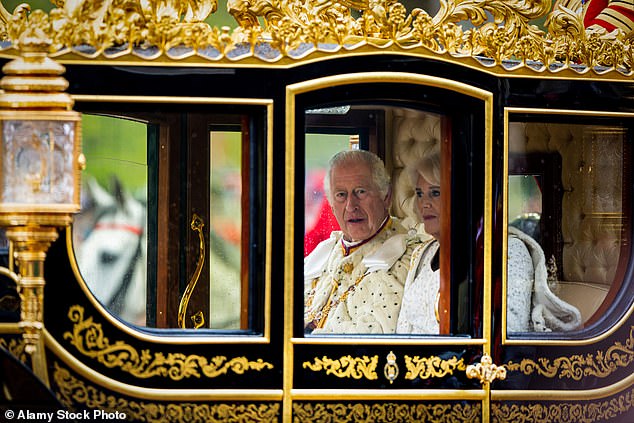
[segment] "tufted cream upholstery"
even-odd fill
[[[586,131],[579,125],[528,123],[512,123],[509,128],[509,153],[558,152],[562,158],[562,180],[564,191],[562,206],[563,263],[556,263],[564,273],[559,288],[559,296],[580,309],[584,318],[588,319],[601,303],[614,279],[619,262],[621,240],[622,196],[622,133],[598,129],[593,133]],[[405,167],[412,163],[437,143],[440,138],[440,116],[414,111],[393,110],[390,125],[393,143],[388,162],[394,184],[393,203],[393,213],[409,222],[417,222],[414,206],[414,191]]]
[[[428,151],[435,147],[440,138],[440,116],[407,109],[394,109],[392,117],[392,136],[387,138],[394,140],[392,154],[391,167],[388,163],[394,187],[393,192],[393,214],[403,219],[408,223],[418,222],[418,218],[415,211],[414,187],[405,169],[416,162]]]
[[[559,152],[562,157],[562,180],[564,191],[562,203],[563,265],[564,280],[600,284],[608,286],[612,284],[619,261],[621,240],[622,184],[622,148],[620,134],[606,132],[582,133],[581,127],[559,124],[513,124],[520,127],[514,131],[516,138],[509,142],[509,152]]]

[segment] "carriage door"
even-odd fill
[[[120,315],[125,321],[153,328],[208,329],[226,331],[252,331],[254,326],[262,326],[261,310],[254,313],[253,304],[261,309],[261,298],[263,283],[255,282],[261,252],[250,249],[250,245],[263,246],[266,192],[253,192],[263,183],[267,137],[267,102],[253,106],[236,100],[236,104],[219,105],[211,98],[202,106],[185,106],[176,99],[160,106],[149,106],[137,97],[124,104],[80,103],[86,116],[86,128],[89,138],[87,180],[91,190],[86,192],[88,205],[96,203],[100,192],[103,199],[114,180],[128,197],[134,197],[144,208],[138,221],[118,222],[138,235],[143,266],[144,289],[133,294],[138,316]],[[103,228],[104,239],[111,238],[114,225],[103,223],[104,211],[96,207],[92,214],[98,217],[97,228]],[[101,296],[111,312],[120,314],[122,308]],[[101,142],[106,127],[114,140],[109,143]],[[79,251],[80,231],[75,231],[75,247]],[[84,212],[78,220],[90,223],[88,213]],[[86,273],[88,266],[80,258],[79,268]],[[139,163],[151,163],[141,169],[132,167]],[[104,269],[95,274],[107,277]],[[85,256],[94,256],[90,247]],[[131,256],[137,248],[128,247]],[[113,296],[126,297],[124,292]]]
[[[491,129],[491,93],[447,80],[406,73],[364,73],[325,78],[287,86],[287,189],[286,266],[286,314],[285,413],[306,422],[346,416],[377,421],[424,421],[439,415],[454,421],[488,420],[489,402],[488,384],[467,376],[467,368],[476,376],[483,356],[489,353],[490,317],[485,311],[489,309],[491,223],[489,217],[490,169]],[[382,158],[392,181],[390,228],[405,233],[406,245],[388,272],[374,274],[367,300],[357,296],[360,309],[366,301],[381,309],[382,322],[373,327],[372,317],[350,323],[328,322],[327,310],[363,292],[364,277],[352,278],[360,263],[334,265],[341,279],[329,289],[337,292],[340,285],[348,283],[345,293],[327,296],[322,309],[312,303],[319,288],[319,275],[330,272],[330,263],[315,271],[315,258],[341,229],[323,188],[327,162],[336,151],[366,149]],[[440,287],[428,302],[431,311],[437,298],[436,330],[396,331],[402,297],[400,293],[414,248],[432,242],[416,212],[415,190],[408,174],[419,158],[434,151],[440,155],[442,195],[442,243],[439,248]],[[383,295],[381,284],[387,280],[401,284],[401,288],[385,293],[390,299],[370,297]],[[347,316],[362,315],[351,308]]]
[[[502,421],[513,421],[520,414],[536,421],[560,419],[574,421],[631,421],[631,410],[623,404],[631,393],[632,330],[631,321],[632,294],[631,273],[632,152],[631,148],[633,121],[631,114],[594,111],[505,108],[505,164],[503,220],[505,230],[501,237],[502,250],[494,255],[503,259],[494,279],[504,289],[495,295],[496,314],[503,317],[495,329],[495,363],[505,363],[507,378],[494,384],[492,394],[492,415]]]
[[[93,323],[104,339],[84,348],[66,346],[95,373],[128,384],[126,389],[108,386],[119,399],[116,408],[135,420],[135,404],[141,402],[159,411],[156,420],[169,420],[170,406],[187,416],[189,406],[204,420],[214,420],[223,415],[256,415],[261,419],[275,420],[281,413],[282,360],[281,343],[270,341],[281,332],[281,316],[271,317],[272,99],[236,99],[124,96],[76,96],[77,106],[84,115],[87,166],[85,179],[92,197],[92,207],[86,206],[73,228],[76,238],[69,243],[78,289],[66,290],[47,308],[54,316],[72,316],[50,329],[56,338],[67,344],[72,323],[76,334]],[[138,244],[125,244],[124,252],[133,253],[138,249],[142,254],[135,260],[134,289],[121,291],[121,309],[104,288],[116,280],[109,271],[120,259],[111,249],[129,239],[135,239]],[[115,193],[107,183],[116,176],[119,183]],[[105,364],[93,358],[102,353],[112,360]],[[109,353],[110,348],[125,350],[121,355]],[[138,166],[142,177],[133,179]]]

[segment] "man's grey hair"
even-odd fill
[[[390,190],[390,178],[385,168],[383,161],[374,153],[364,150],[344,150],[335,154],[329,161],[324,181],[324,188],[328,201],[333,204],[331,188],[331,175],[334,168],[341,165],[352,162],[363,162],[369,166],[373,180],[376,184],[382,197],[385,198],[388,194]]]

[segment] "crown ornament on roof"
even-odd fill
[[[629,78],[634,74],[634,0],[617,0],[621,4],[632,3],[632,17],[627,15],[629,9],[618,9],[625,14],[624,26],[605,24],[609,10],[601,11],[594,24],[588,27],[589,19],[579,0],[562,0],[553,5],[550,0],[439,0],[439,9],[433,16],[421,8],[408,9],[400,2],[393,0],[228,0],[226,6],[237,26],[213,27],[204,21],[219,8],[216,0],[54,0],[55,7],[47,14],[40,11],[30,12],[28,5],[18,6],[11,14],[0,5],[0,53],[7,55],[20,48],[20,36],[28,28],[38,25],[41,34],[52,39],[50,55],[67,61],[91,59],[141,62],[150,61],[263,65],[290,65],[307,60],[384,51],[461,62],[503,71],[562,72],[608,74]],[[533,23],[538,20],[543,22],[542,28]]]

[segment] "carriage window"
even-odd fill
[[[141,104],[127,104],[125,113],[101,109],[103,105],[84,103],[84,149],[88,164],[84,176],[83,207],[73,226],[73,246],[79,271],[88,288],[108,311],[129,323],[154,328],[211,329],[221,334],[236,333],[261,334],[266,326],[263,311],[264,291],[267,287],[265,274],[266,200],[266,109],[261,106],[193,107],[189,112],[181,105],[162,105],[160,113]]]
[[[508,199],[507,203],[508,229],[506,271],[506,328],[508,333],[543,332],[567,333],[589,327],[600,320],[618,296],[630,257],[630,224],[631,202],[629,187],[631,153],[629,145],[630,130],[625,122],[598,117],[577,121],[526,115],[524,119],[515,116],[509,125],[508,156]],[[522,318],[527,310],[531,310],[530,318]]]
[[[139,325],[145,325],[146,320],[147,226],[147,129],[145,124],[134,121],[102,116],[84,115],[83,120],[83,150],[88,162],[82,178],[84,184],[81,197],[82,211],[75,218],[73,229],[73,242],[79,269],[89,288],[104,306],[126,321]]]
[[[304,301],[304,332],[308,337],[334,334],[463,335],[473,333],[468,322],[473,303],[470,298],[472,276],[469,259],[457,261],[450,267],[451,257],[472,254],[476,240],[452,247],[452,232],[474,233],[473,220],[463,215],[452,223],[451,198],[455,189],[469,191],[468,183],[452,188],[451,160],[463,161],[472,139],[468,136],[460,137],[456,145],[456,155],[452,157],[451,129],[460,134],[471,134],[465,123],[436,112],[397,105],[366,103],[306,109],[304,115],[305,164]],[[412,254],[418,257],[416,271],[407,283]],[[466,164],[457,177],[472,181]],[[443,146],[440,139],[450,141]],[[472,207],[467,201],[463,207]]]

